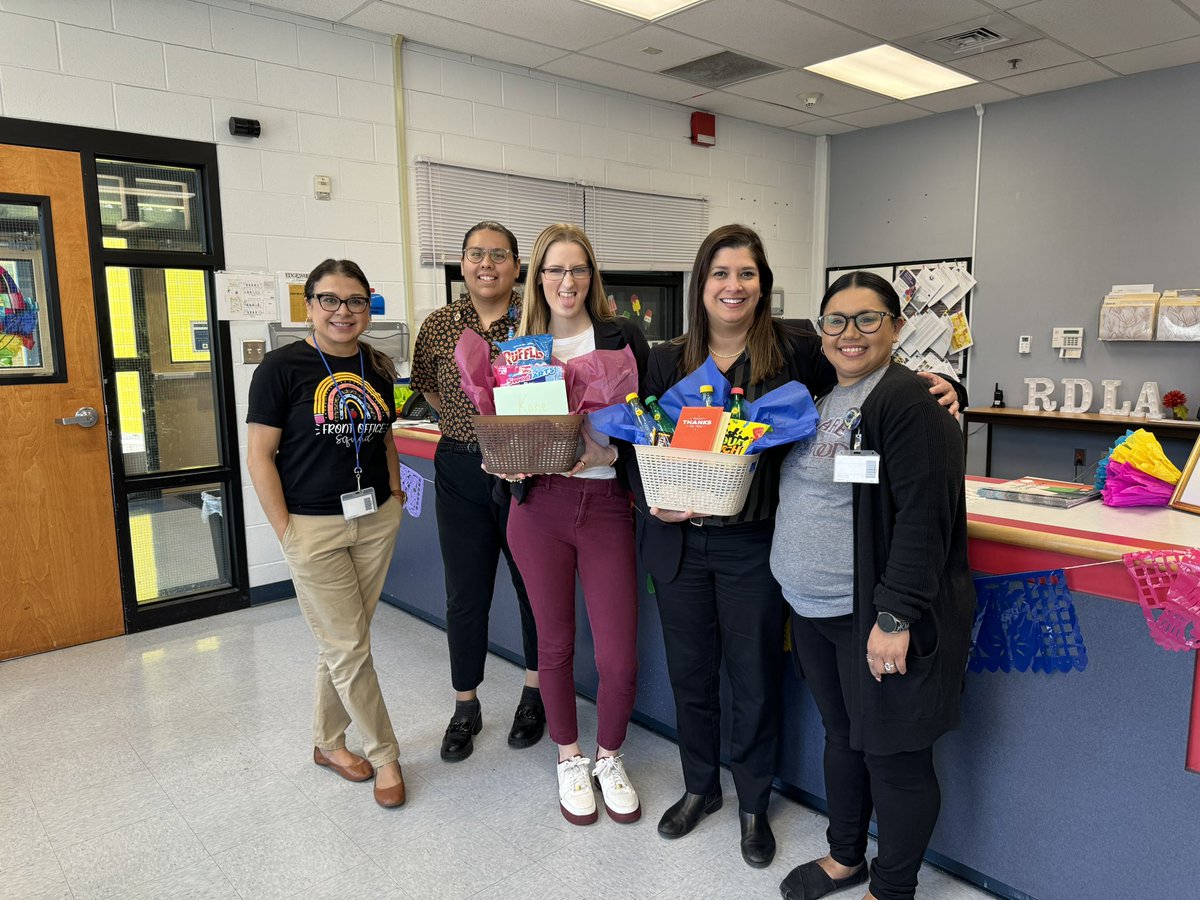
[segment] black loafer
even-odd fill
[[[776,853],[776,842],[766,813],[754,814],[739,811],[741,830],[741,851],[746,864],[756,868],[764,868],[770,865]]]
[[[681,799],[666,810],[659,822],[657,828],[659,835],[667,839],[675,839],[686,835],[692,831],[703,817],[720,809],[723,801],[719,786],[714,792],[707,794],[697,794],[686,792]]]
[[[512,727],[508,736],[508,745],[515,749],[523,749],[531,747],[538,743],[543,736],[545,728],[545,711],[542,703],[522,703],[517,707],[514,717]]]
[[[474,715],[454,716],[450,721],[443,738],[440,754],[443,761],[460,761],[469,757],[473,751],[473,736],[481,731],[482,725],[481,709],[477,708]]]
[[[784,900],[815,900],[841,889],[861,884],[869,879],[869,871],[865,861],[855,873],[840,879],[834,879],[826,873],[817,861],[811,861],[793,869],[780,884],[780,892]]]

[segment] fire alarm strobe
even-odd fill
[[[691,114],[691,142],[695,145],[707,147],[715,146],[716,142],[715,131],[715,114],[696,111]]]

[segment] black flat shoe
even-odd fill
[[[703,817],[720,809],[723,801],[719,786],[714,792],[707,794],[696,794],[688,792],[665,812],[658,823],[657,830],[661,837],[668,839],[675,839],[686,835],[692,831]]]
[[[776,842],[769,824],[767,813],[753,814],[739,811],[741,831],[741,851],[746,864],[756,868],[764,868],[770,865],[776,853]]]
[[[545,712],[543,704],[539,703],[523,703],[518,706],[515,713],[512,727],[508,736],[508,745],[515,749],[523,749],[531,747],[538,743],[543,736],[545,728]]]
[[[476,708],[474,715],[453,716],[445,732],[441,746],[440,755],[444,761],[461,761],[469,757],[473,751],[473,736],[481,731],[482,725],[481,709]]]
[[[841,889],[861,884],[868,880],[869,872],[865,861],[855,873],[840,879],[834,879],[826,873],[817,861],[811,861],[793,869],[780,884],[780,892],[784,900],[815,900]]]

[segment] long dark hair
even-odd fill
[[[462,244],[462,252],[466,250],[468,241],[473,234],[482,231],[493,231],[503,234],[508,241],[514,258],[519,258],[518,242],[516,236],[506,226],[494,221],[481,221],[469,229],[464,236]]]
[[[368,281],[360,266],[351,260],[328,258],[316,266],[310,273],[304,285],[305,300],[311,303],[314,298],[315,286],[321,279],[329,275],[338,275],[358,281],[368,296],[372,293]],[[366,360],[376,373],[394,383],[398,377],[395,364],[391,357],[361,339],[359,345],[363,352]]]
[[[826,291],[821,301],[819,311],[823,315],[827,305],[834,295],[848,288],[859,287],[871,290],[886,304],[887,310],[898,320],[901,315],[901,305],[898,293],[890,282],[875,273],[860,270],[847,273],[838,278]]]
[[[752,364],[751,384],[757,384],[775,375],[784,368],[785,360],[781,345],[786,335],[771,316],[770,297],[773,284],[773,273],[768,263],[761,239],[755,231],[747,226],[736,224],[719,227],[707,236],[699,249],[694,263],[688,296],[688,331],[677,340],[684,348],[680,360],[679,371],[682,376],[688,374],[703,364],[709,355],[709,317],[703,301],[704,288],[713,259],[719,251],[729,248],[749,248],[758,270],[761,292],[747,338],[747,351]]]

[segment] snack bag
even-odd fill
[[[731,419],[725,432],[719,452],[727,454],[738,455],[745,454],[753,442],[771,430],[771,426],[766,424],[735,419]]]
[[[517,366],[537,364],[550,365],[551,361],[553,342],[552,336],[548,334],[523,336],[496,343],[500,352],[495,361],[495,365]]]

